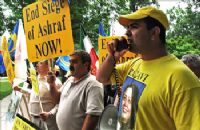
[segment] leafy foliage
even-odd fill
[[[138,7],[146,5],[158,3],[154,0],[102,0],[71,0],[70,7],[71,21],[72,25],[72,29],[75,46],[75,48],[80,48],[80,25],[82,24],[87,33],[87,34],[95,44],[94,43],[95,48],[97,48],[98,28],[99,23],[100,21],[104,24],[104,29],[108,32],[110,24],[109,21],[111,20],[115,20],[118,18],[118,14],[123,14],[136,10]],[[6,24],[2,25],[9,29],[11,32],[17,19],[21,18],[22,20],[22,10],[25,6],[34,2],[36,1],[34,0],[4,0],[4,2],[9,9],[11,10],[12,14],[5,19],[3,17],[0,21],[0,22],[4,21]],[[2,12],[0,9],[0,13]],[[4,30],[5,32],[5,29],[1,29]],[[3,30],[1,33],[2,34]]]
[[[84,0],[80,2],[79,0],[71,0],[70,8],[71,10],[71,15],[73,31],[73,35],[75,44],[80,43],[80,27],[79,29],[80,24],[82,24],[87,34],[95,44],[94,45],[95,48],[97,48],[98,28],[100,21],[103,23],[104,27],[105,30],[106,28],[106,32],[109,32],[110,25],[109,21],[118,19],[118,14],[125,14],[129,12],[131,12],[131,10],[137,9],[139,6],[144,5],[154,4],[158,2],[154,1],[149,3],[149,0],[123,0],[125,1],[117,0],[111,0],[113,1],[105,0]],[[76,47],[80,48],[80,44]]]
[[[191,37],[190,35],[184,35],[186,36],[182,36],[172,37],[167,39],[168,46],[168,50],[179,58],[181,58],[183,55],[188,54],[200,54],[200,41]]]
[[[5,29],[5,22],[2,20],[0,20],[0,26],[1,24],[0,29],[0,34],[3,34]],[[4,9],[0,8],[0,19],[4,19],[3,10]],[[0,7],[3,7],[3,5],[0,1]]]
[[[176,56],[180,58],[185,54],[191,53],[194,54],[200,54],[200,14],[198,10],[196,2],[188,1],[184,0],[187,2],[187,7],[185,8],[183,8],[179,6],[178,7],[174,7],[168,11],[169,17],[170,15],[171,28],[169,31],[167,35],[167,39],[169,47],[168,46],[169,51],[176,55]]]
[[[8,7],[7,8],[11,11],[11,15],[10,13],[9,15],[5,17],[1,20],[0,21],[4,21],[5,23],[6,24],[2,24],[11,32],[16,22],[19,18],[22,19],[23,19],[22,10],[24,6],[25,8],[25,6],[34,2],[36,1],[34,0],[4,0],[3,2],[6,4],[4,5]],[[3,6],[1,6],[2,11],[4,11],[7,9],[2,9]]]

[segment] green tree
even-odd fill
[[[171,27],[167,35],[167,41],[169,45],[168,48],[170,52],[174,54],[181,59],[182,55],[190,53],[195,54],[200,54],[200,14],[197,7],[199,7],[200,4],[198,4],[194,1],[195,2],[187,0],[189,1],[184,1],[187,2],[187,7],[185,8],[179,7],[181,6],[175,7],[167,11],[170,17]]]
[[[0,20],[1,18],[0,23],[0,34],[1,36],[4,32],[6,28],[5,29],[6,25],[5,27],[5,22],[2,20],[5,19],[3,12],[4,11],[3,8],[0,8]],[[3,3],[1,1],[0,3],[0,7],[3,7]]]
[[[80,48],[80,44],[78,44],[80,42],[80,24],[82,24],[86,31],[88,36],[89,36],[94,44],[94,47],[97,48],[98,28],[100,20],[103,24],[105,30],[108,30],[110,25],[109,21],[117,19],[119,14],[125,14],[135,10],[139,7],[147,5],[155,4],[159,4],[154,0],[123,0],[125,1],[119,0],[111,0],[113,1],[105,0],[85,0],[85,2],[84,2],[77,0],[71,0],[70,8],[71,10],[71,17],[72,21],[73,35],[75,44],[77,44],[77,48]]]
[[[104,28],[108,30],[110,25],[109,21],[113,19],[117,19],[118,18],[118,14],[124,14],[129,12],[134,11],[138,8],[145,5],[156,4],[156,0],[123,0],[125,1],[119,0],[71,0],[70,7],[71,20],[72,26],[72,30],[75,46],[76,48],[80,48],[80,25],[82,24],[84,27],[88,35],[95,44],[94,45],[97,49],[98,28],[99,23],[100,21],[104,24]],[[6,24],[6,26],[11,32],[17,19],[21,18],[22,20],[22,9],[29,4],[30,4],[36,1],[37,0],[4,0],[4,2],[9,9],[11,10],[12,14],[4,20],[3,17],[0,21],[4,21]],[[1,14],[1,9],[0,12]]]
[[[4,23],[5,28],[7,28],[10,32],[12,31],[15,24],[18,19],[23,19],[22,11],[23,7],[24,7],[29,4],[33,3],[36,0],[3,0],[4,6],[3,4],[0,8],[0,12],[1,12],[1,8],[3,12],[4,11],[7,11],[5,10],[7,9],[3,9],[3,7],[8,6],[5,8],[8,8],[10,10],[11,14],[8,15],[10,16],[3,16],[1,17],[5,17],[4,18],[0,20],[0,21],[4,21],[5,25]],[[4,30],[5,32],[5,29]]]

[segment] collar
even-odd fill
[[[80,82],[90,76],[91,74],[89,72],[86,74],[78,80],[76,82],[74,78],[73,76],[72,78],[72,83],[75,84],[79,83]]]
[[[38,79],[41,80],[46,80],[47,78],[47,76],[44,76],[38,75]]]

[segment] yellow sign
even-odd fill
[[[107,44],[113,40],[117,38],[123,37],[121,36],[110,36],[104,37],[100,36],[98,39],[98,43],[99,55],[99,64],[103,64],[102,63],[106,58],[108,53],[107,52]],[[122,57],[121,57],[118,63],[122,63],[129,60],[130,59],[132,59],[136,57],[136,54],[129,52],[128,52]]]
[[[32,87],[34,91],[38,96],[39,93],[39,89],[38,82],[37,78],[36,71],[33,66],[31,62],[30,65],[30,78],[31,76]]]
[[[74,46],[73,42],[71,24],[70,13],[69,9],[68,2],[67,0],[58,0],[54,2],[51,0],[42,0],[44,1],[39,1],[27,6],[23,10],[23,15],[25,31],[27,44],[28,56],[29,61],[33,62],[38,61],[44,60],[60,56],[68,55],[74,51]]]
[[[37,130],[34,128],[30,125],[18,117],[16,115],[14,122],[12,130]]]
[[[12,60],[10,58],[10,54],[8,50],[8,46],[7,41],[5,35],[3,38],[2,47],[2,51],[3,59],[6,70],[7,76],[10,83],[12,83],[14,78],[15,77],[13,68],[12,64]]]

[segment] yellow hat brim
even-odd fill
[[[148,15],[143,14],[143,15],[136,13],[132,13],[134,14],[123,15],[119,16],[119,23],[124,26],[126,26],[130,24],[133,20],[137,20],[147,17]]]
[[[164,26],[166,30],[169,29],[169,22],[166,15],[163,13],[164,12],[160,10],[155,8],[155,7],[148,6],[146,7],[140,8],[140,9],[130,14],[124,15],[119,16],[119,20],[118,20],[121,25],[125,26],[129,25],[132,21],[142,19],[148,17],[148,16],[153,18],[157,20]]]

